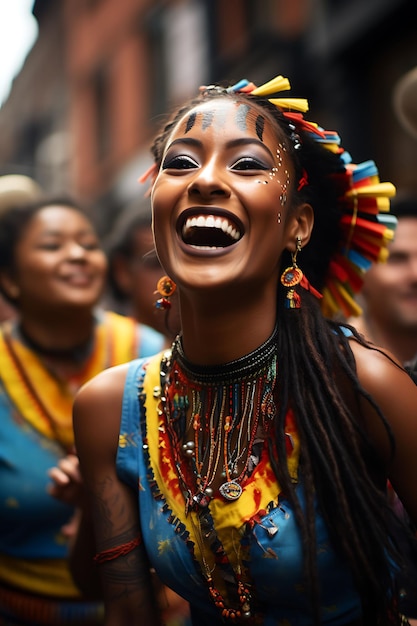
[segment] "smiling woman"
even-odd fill
[[[88,601],[80,594],[71,577],[68,564],[69,534],[75,529],[70,523],[79,502],[60,502],[48,493],[48,471],[67,455],[75,453],[72,423],[72,405],[74,396],[79,387],[105,368],[125,362],[142,354],[149,355],[161,350],[165,338],[154,330],[137,324],[131,320],[97,308],[105,280],[106,260],[93,225],[87,214],[69,198],[44,198],[40,193],[37,201],[27,205],[17,194],[3,194],[0,218],[0,292],[12,303],[16,313],[12,321],[2,324],[0,330],[0,624],[51,626],[77,623],[81,626],[103,623],[102,603]],[[19,176],[14,187],[23,186]]]
[[[381,626],[405,623],[400,610],[396,574],[404,561],[392,530],[402,524],[388,505],[386,486],[389,478],[413,520],[417,522],[417,434],[414,424],[417,387],[392,356],[366,342],[341,316],[357,310],[353,295],[360,288],[366,267],[383,258],[396,221],[387,215],[393,185],[380,182],[374,162],[354,165],[340,144],[340,137],[303,118],[308,105],[303,99],[273,97],[277,92],[289,90],[289,81],[280,76],[259,88],[245,80],[230,87],[202,87],[199,97],[185,104],[167,123],[154,142],[151,197],[156,251],[166,273],[165,284],[179,295],[182,329],[167,352],[101,373],[78,393],[74,406],[74,426],[81,468],[88,487],[108,626],[126,626],[142,620],[153,626],[163,623],[153,600],[150,570],[154,567],[163,582],[189,601],[194,626],[229,624],[260,626],[292,625]],[[415,550],[415,539],[409,531],[409,546]]]

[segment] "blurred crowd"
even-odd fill
[[[47,195],[36,182],[25,175],[0,176],[0,292],[1,296],[0,361],[0,457],[1,461],[0,624],[101,624],[104,617],[100,598],[84,598],[72,580],[68,563],[69,548],[77,526],[77,514],[82,508],[83,488],[69,500],[60,499],[59,483],[78,471],[72,427],[72,401],[79,388],[103,369],[158,352],[168,345],[178,330],[179,323],[174,311],[157,312],[154,306],[156,285],[163,273],[153,249],[149,201],[120,214],[121,225],[115,229],[106,249],[97,234],[95,226],[87,211],[72,198]],[[187,606],[155,580],[168,625],[179,626],[187,623]]]

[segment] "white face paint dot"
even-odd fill
[[[286,168],[282,173],[282,168],[283,160],[282,154],[285,150],[285,146],[280,143],[276,151],[276,156],[278,163],[277,167],[274,166],[268,173],[268,175],[271,181],[276,180],[277,183],[281,185],[281,191],[279,199],[281,206],[285,205],[287,201],[287,194],[290,183],[289,171]],[[277,172],[281,172],[285,180],[283,181],[281,180],[281,176],[277,176]]]

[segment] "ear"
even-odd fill
[[[20,294],[20,289],[16,281],[12,278],[10,274],[4,272],[0,274],[0,283],[3,290],[7,295],[13,301],[18,299]]]
[[[301,237],[301,246],[304,247],[310,239],[314,223],[314,211],[310,204],[306,203],[302,203],[292,210],[288,217],[286,227],[286,248],[291,252],[295,252],[297,237]]]

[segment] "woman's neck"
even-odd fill
[[[17,332],[22,342],[39,355],[48,358],[54,358],[59,360],[81,362],[85,360],[91,351],[95,322],[94,315],[90,311],[89,314],[69,319],[59,319],[47,320],[35,319],[25,316],[18,318],[16,326]]]
[[[182,334],[182,344],[187,358],[195,364],[208,365],[215,365],[232,361],[252,352],[267,340],[272,334],[276,326],[276,307],[268,307],[250,306],[247,302],[245,307],[238,311],[221,308],[202,311],[197,311],[190,306],[181,304]]]

